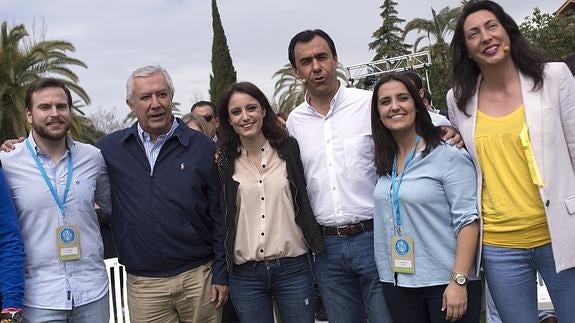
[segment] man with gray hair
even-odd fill
[[[190,130],[182,121],[172,115],[173,83],[167,71],[159,66],[145,66],[134,71],[127,81],[127,93],[126,102],[138,120],[130,127],[106,136],[97,143],[108,166],[112,192],[112,228],[118,249],[119,261],[124,264],[128,273],[128,302],[131,322],[219,322],[221,315],[220,309],[228,296],[228,279],[225,267],[224,237],[218,199],[220,187],[214,160],[214,143],[201,133]]]

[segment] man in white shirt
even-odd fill
[[[103,248],[97,216],[93,206],[96,201],[106,212],[110,210],[110,192],[105,162],[99,150],[93,146],[73,141],[67,134],[71,124],[72,99],[70,92],[61,81],[54,79],[41,79],[32,83],[27,89],[25,99],[27,120],[33,127],[25,142],[16,144],[13,151],[0,153],[0,157],[17,211],[26,253],[25,288],[23,306],[23,322],[38,323],[46,322],[107,323],[109,319],[108,280],[103,257]]]
[[[373,192],[377,179],[374,163],[370,116],[371,92],[342,86],[337,79],[336,70],[338,63],[335,45],[329,36],[321,30],[305,30],[293,37],[289,46],[288,55],[296,76],[307,86],[306,101],[291,112],[287,124],[290,134],[298,140],[308,188],[308,193],[314,213],[325,234],[326,252],[314,256],[314,272],[330,323],[364,322],[377,323],[391,321],[375,265],[373,251]]]

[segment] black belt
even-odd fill
[[[373,229],[373,218],[368,220],[363,221],[356,223],[343,226],[331,227],[322,226],[323,231],[325,235],[351,236],[364,232],[369,231]]]

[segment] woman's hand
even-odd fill
[[[459,320],[466,313],[467,309],[467,287],[464,285],[459,285],[452,281],[448,285],[443,294],[442,311],[445,311],[446,320],[453,321]]]

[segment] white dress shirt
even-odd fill
[[[6,177],[17,211],[26,253],[26,264],[24,306],[47,309],[67,310],[101,299],[108,291],[108,280],[103,257],[103,247],[98,220],[94,208],[94,201],[105,210],[110,212],[110,191],[105,162],[99,150],[91,145],[75,142],[71,138],[67,138],[67,153],[57,162],[52,161],[48,155],[40,151],[30,133],[28,139],[43,166],[57,193],[61,197],[66,186],[68,170],[68,159],[72,158],[73,174],[70,190],[64,205],[68,222],[79,227],[81,260],[60,261],[58,257],[56,237],[56,228],[64,223],[61,212],[28,149],[25,142],[17,144],[15,150],[8,153],[0,152],[0,157]]]
[[[377,179],[374,161],[374,144],[372,139],[370,118],[371,92],[354,88],[346,88],[341,85],[331,102],[329,112],[324,116],[317,112],[308,102],[304,102],[291,112],[287,121],[287,127],[291,135],[298,140],[307,184],[308,193],[313,210],[318,222],[325,226],[337,226],[355,223],[373,218],[373,194]]]

